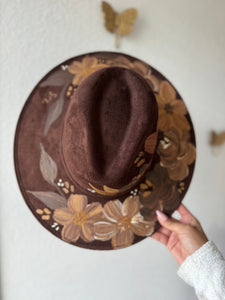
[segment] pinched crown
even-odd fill
[[[158,113],[156,101],[153,93],[150,87],[142,77],[134,71],[118,67],[112,67],[99,70],[92,74],[82,82],[72,97],[65,119],[62,137],[62,155],[65,166],[72,180],[85,189],[92,187],[100,194],[107,195],[115,194],[118,192],[127,192],[131,187],[145,172],[150,167],[152,156],[154,152],[157,140],[157,127]],[[145,151],[145,146],[152,143],[150,151]]]

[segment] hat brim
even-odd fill
[[[106,250],[123,248],[136,243],[153,233],[160,226],[156,220],[155,210],[159,209],[170,215],[177,209],[184,197],[189,187],[194,169],[196,153],[196,147],[194,129],[190,116],[183,100],[173,85],[160,73],[145,62],[125,54],[110,52],[96,52],[86,54],[69,59],[50,71],[36,86],[28,98],[19,117],[15,134],[14,155],[15,170],[21,192],[28,206],[38,221],[48,230],[59,238],[77,246],[92,249]],[[86,77],[97,70],[112,66],[117,66],[134,70],[148,82],[155,94],[158,106],[159,115],[158,126],[158,143],[151,167],[140,182],[121,198],[113,197],[113,190],[103,186],[102,191],[94,190],[91,186],[85,191],[72,181],[64,168],[60,153],[61,130],[69,102],[73,92]],[[151,146],[151,139],[145,142],[145,150],[149,151]],[[104,199],[104,193],[112,194],[111,198]],[[141,166],[141,157],[135,162]]]

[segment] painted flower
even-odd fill
[[[64,226],[61,233],[62,239],[68,242],[76,242],[80,236],[85,242],[91,242],[94,238],[94,228],[93,224],[102,216],[102,208],[101,204],[96,202],[94,203],[88,204],[87,197],[84,195],[72,194],[68,200],[67,207],[56,209],[54,212],[53,219],[60,224]]]
[[[173,128],[169,130],[164,132],[164,137],[160,141],[156,152],[160,155],[160,162],[161,166],[167,168],[170,179],[176,181],[185,179],[188,175],[189,171],[188,165],[192,164],[194,162],[196,155],[196,151],[194,145],[190,143],[190,137],[188,131],[183,131],[182,136],[178,133],[177,129]]]
[[[144,220],[139,211],[140,207],[139,197],[137,196],[126,198],[122,204],[120,200],[108,201],[105,205],[103,211],[106,219],[99,222],[96,222],[94,226],[95,230],[96,238],[100,240],[104,241],[112,239],[111,242],[114,249],[126,247],[132,244],[134,239],[134,234],[144,237],[149,235],[153,232],[154,226],[154,222],[150,221],[150,222]]]
[[[68,71],[71,73],[75,75],[72,82],[74,84],[72,85],[77,85],[81,83],[82,80],[89,76],[89,75],[102,68],[107,67],[107,65],[103,64],[99,64],[97,58],[88,56],[85,56],[82,60],[81,62],[78,61],[74,61],[70,66],[69,64]]]
[[[140,188],[139,195],[141,204],[143,205],[140,211],[144,218],[149,221],[151,220],[155,220],[156,216],[155,212],[157,209],[160,210],[170,211],[174,210],[178,206],[180,202],[180,198],[179,194],[177,190],[176,183],[169,178],[168,174],[167,169],[162,167],[158,164],[157,164],[154,169],[146,174],[145,181],[144,183],[140,184]]]
[[[152,73],[151,75],[151,70],[149,66],[143,62],[137,61],[132,62],[127,58],[123,56],[118,56],[117,58],[111,61],[110,60],[111,65],[125,68],[134,70],[136,72],[143,77],[144,77],[154,92],[158,92],[159,88],[159,81]]]
[[[187,113],[187,109],[183,101],[176,99],[176,92],[172,86],[171,84],[170,84],[166,81],[162,81],[160,86],[159,93],[160,94],[155,94],[158,105],[159,113],[159,118],[158,122],[159,130],[164,131],[168,130],[172,127],[178,128],[178,129],[181,134],[184,130],[188,130],[190,129],[190,125],[188,121],[185,116]]]

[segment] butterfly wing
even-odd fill
[[[117,14],[116,13],[113,9],[107,2],[103,1],[102,4],[102,10],[104,14],[105,21],[105,25],[106,29],[112,33],[114,33],[116,28],[116,22],[115,24]]]
[[[222,133],[217,133],[214,131],[211,132],[211,137],[210,144],[213,145],[222,145],[225,141],[225,131],[221,132]]]
[[[116,23],[115,21],[117,28],[118,26],[119,35],[122,36],[126,35],[130,33],[132,29],[132,27],[137,16],[137,10],[132,8],[126,10],[119,15],[116,16]]]

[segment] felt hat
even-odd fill
[[[70,244],[86,248],[104,250],[118,249],[132,245],[151,235],[159,226],[155,211],[160,210],[169,215],[179,206],[189,187],[193,173],[196,155],[194,130],[186,105],[173,85],[160,73],[145,62],[125,54],[109,52],[97,52],[86,54],[69,59],[52,70],[38,83],[28,98],[20,115],[16,130],[14,148],[14,159],[17,178],[23,196],[31,211],[41,224],[56,236]]]

